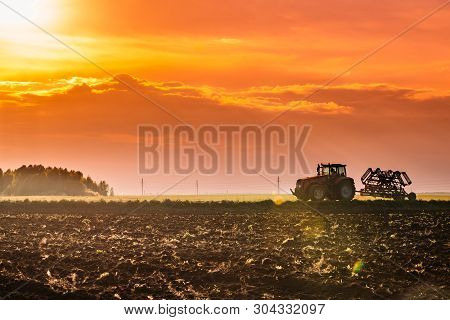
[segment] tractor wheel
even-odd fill
[[[326,195],[326,190],[325,186],[321,185],[312,185],[310,189],[310,197],[312,201],[323,201]]]
[[[354,198],[355,192],[355,188],[353,183],[349,181],[344,181],[338,185],[337,196],[338,194],[338,199],[342,201],[350,201]]]
[[[410,193],[409,193],[407,197],[408,197],[408,200],[413,201],[415,201],[417,198],[416,194],[412,192]]]
[[[297,198],[302,201],[307,201],[309,200],[309,196],[306,194],[303,193]]]

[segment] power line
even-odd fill
[[[280,178],[278,175],[277,180],[277,193],[279,196],[280,192]]]

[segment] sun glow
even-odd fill
[[[42,27],[47,27],[56,22],[56,1],[52,0],[0,0],[0,28],[8,28],[9,32],[13,33],[24,29],[28,29],[33,26],[24,18],[26,18]]]
[[[28,74],[31,70],[38,72],[51,70],[51,66],[47,64],[37,64],[36,61],[39,61],[64,57],[62,50],[55,41],[39,28],[41,28],[52,34],[56,32],[57,22],[61,16],[57,0],[0,0],[0,59],[8,62],[10,70],[16,70],[15,73],[19,74],[19,79],[23,79],[24,69]],[[2,71],[2,77],[9,77],[8,72]]]

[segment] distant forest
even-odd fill
[[[80,171],[76,171],[53,167],[45,167],[41,165],[33,165],[25,166],[25,165],[15,170],[8,170],[4,172],[0,168],[0,195],[9,196],[23,196],[46,195],[61,195],[74,196],[97,195],[107,196],[113,194],[113,192],[105,181],[95,182],[89,177],[84,177]]]

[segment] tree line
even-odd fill
[[[94,195],[101,195],[103,196],[112,195],[113,191],[105,181],[101,181],[97,183],[89,177],[84,177],[80,171],[69,170],[65,168],[49,167],[45,167],[41,165],[33,165],[25,166],[26,165],[14,170],[8,170],[4,172],[0,168],[0,195],[9,196],[57,195],[77,196]]]

